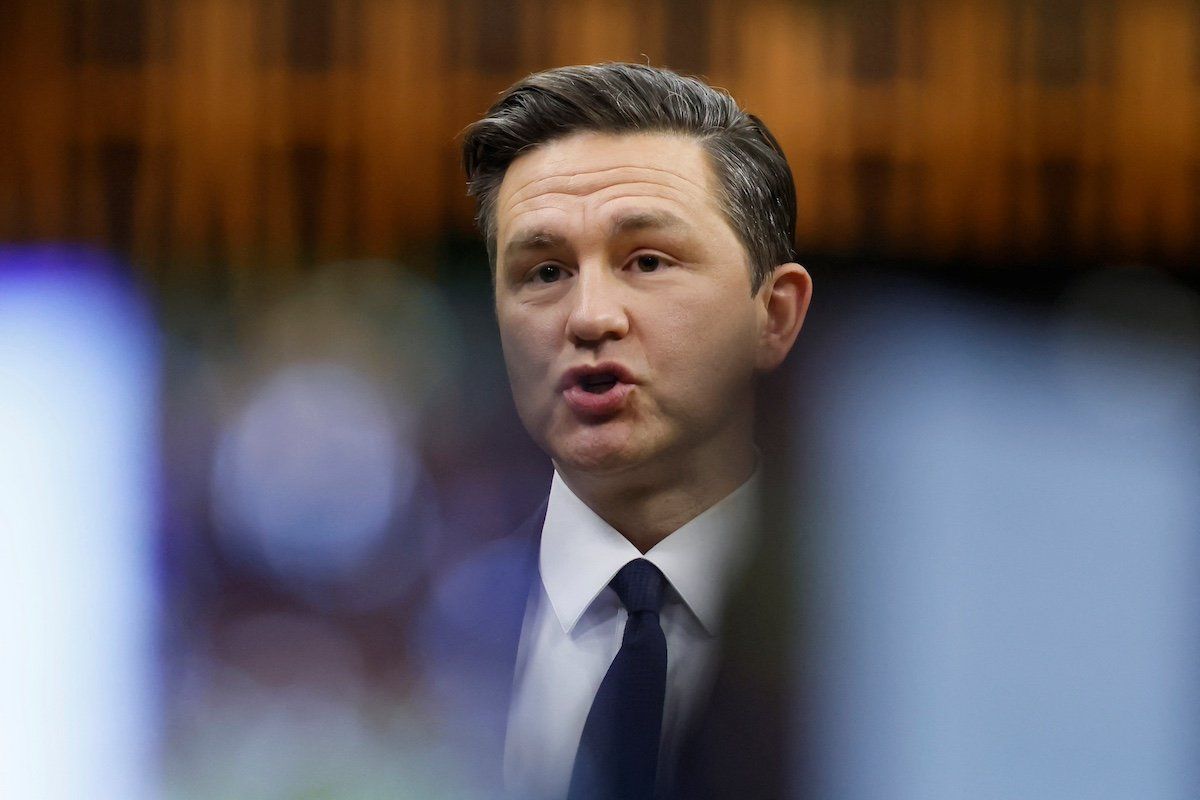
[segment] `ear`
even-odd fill
[[[793,345],[803,324],[808,308],[812,292],[812,281],[807,271],[798,263],[786,263],[776,267],[763,283],[755,297],[758,305],[759,331],[755,369],[764,372],[771,371],[780,365]]]

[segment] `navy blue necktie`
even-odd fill
[[[610,583],[629,614],[621,646],[598,690],[584,726],[572,773],[568,800],[653,800],[655,786],[666,682],[667,648],[659,617],[667,581],[658,568],[645,559],[637,559],[625,565]]]

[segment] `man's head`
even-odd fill
[[[497,318],[517,408],[527,428],[563,472],[590,475],[669,474],[682,468],[717,473],[750,462],[754,375],[775,368],[789,351],[802,322],[811,289],[807,273],[790,259],[795,206],[790,172],[773,138],[760,123],[739,110],[730,97],[691,79],[636,64],[565,68],[531,76],[507,91],[485,118],[468,130],[465,149],[469,183],[480,202],[480,221],[489,242],[495,276]]]
[[[782,150],[768,129],[754,116],[743,111],[730,95],[689,77],[640,64],[609,64],[564,67],[531,75],[506,91],[483,118],[466,129],[462,155],[470,194],[478,199],[478,223],[486,239],[494,268],[496,256],[496,196],[511,161],[532,148],[580,132],[624,134],[653,132],[683,134],[702,144],[718,184],[722,211],[749,254],[754,291],[776,265],[794,261],[793,245],[796,222],[796,203],[793,179]]]

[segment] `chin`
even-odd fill
[[[635,465],[645,459],[631,440],[627,431],[612,430],[603,425],[581,430],[572,431],[570,435],[551,442],[547,450],[558,465],[568,469],[585,472],[606,472],[615,471]]]

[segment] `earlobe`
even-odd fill
[[[759,299],[761,304],[759,340],[756,368],[761,371],[771,371],[779,366],[792,348],[805,319],[812,293],[812,281],[807,271],[798,263],[786,263],[776,267],[760,289]]]

